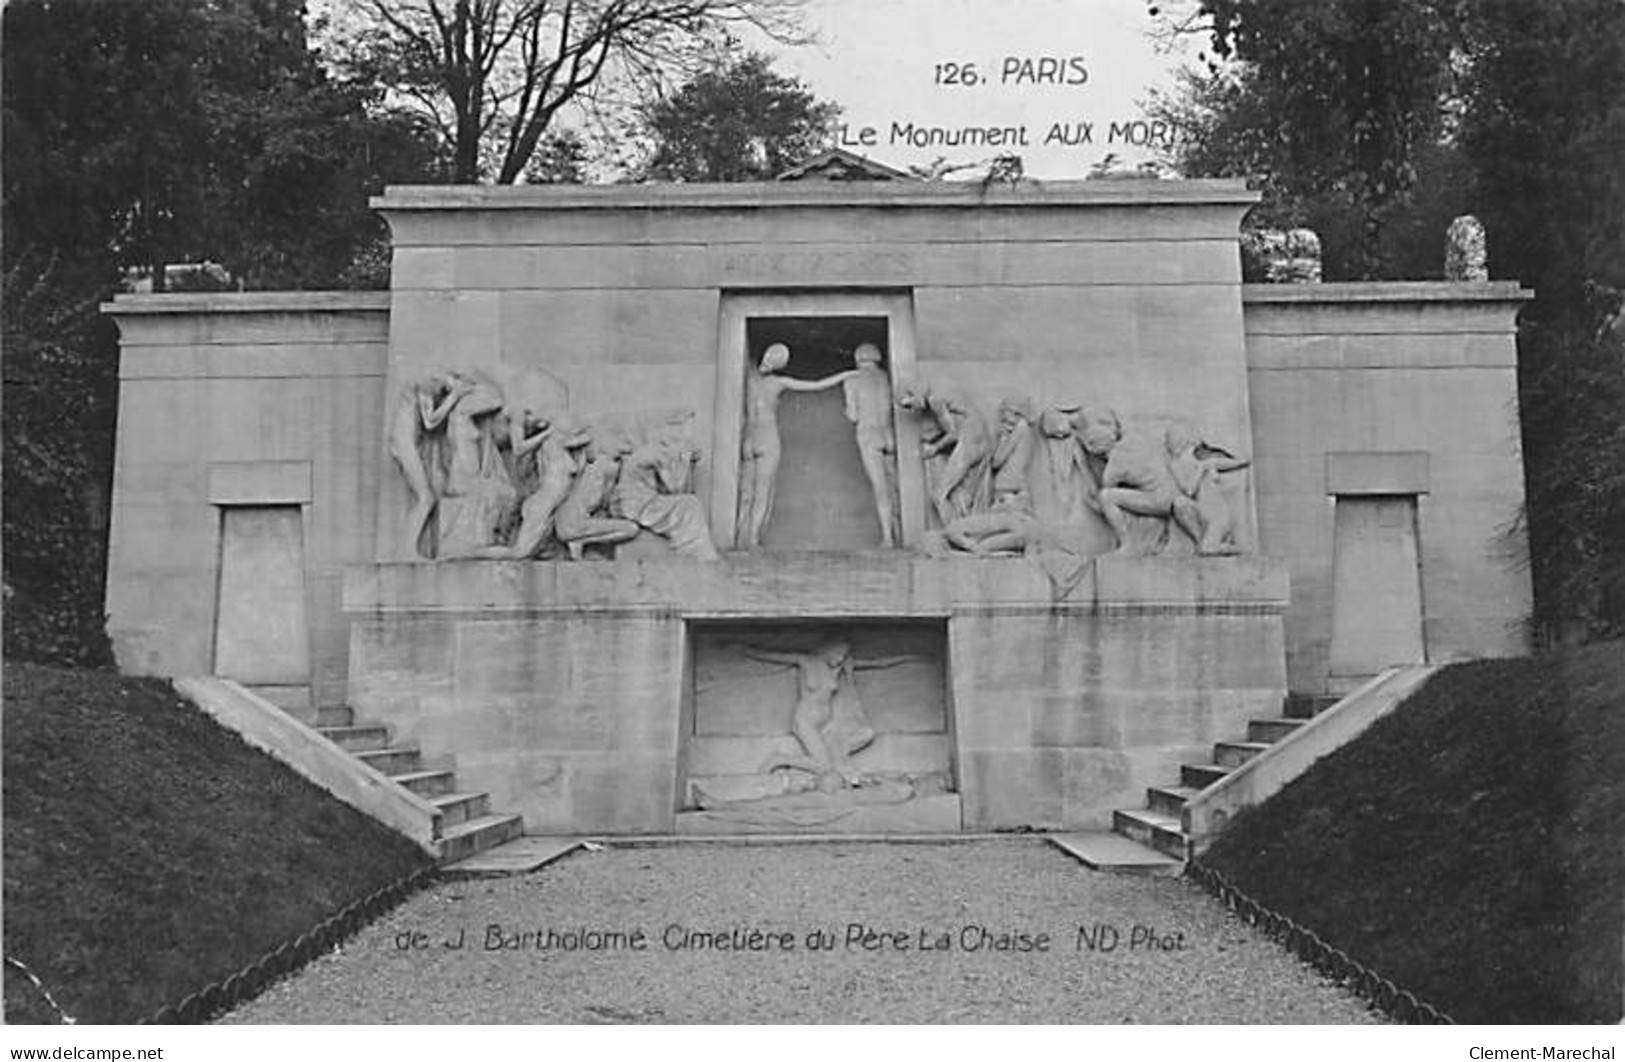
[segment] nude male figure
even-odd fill
[[[785,391],[812,392],[826,390],[838,385],[856,373],[853,369],[810,382],[781,374],[790,360],[790,349],[782,343],[774,343],[766,349],[758,366],[748,372],[746,382],[745,443],[741,473],[740,526],[737,545],[746,549],[758,548],[773,507],[776,477],[782,455],[782,446],[777,417],[779,399]]]
[[[897,506],[895,502],[892,463],[895,445],[892,389],[888,373],[880,367],[881,353],[873,344],[863,343],[852,354],[858,369],[843,384],[846,416],[855,426],[856,439],[863,468],[872,488],[881,530],[882,547],[893,547],[896,543]]]
[[[1154,448],[1115,441],[1110,444],[1098,499],[1101,511],[1117,536],[1119,554],[1134,555],[1141,551],[1132,538],[1129,514],[1171,519],[1195,541],[1201,541],[1202,531],[1194,500],[1182,493],[1163,448]],[[1085,438],[1085,447],[1092,453],[1099,453]]]
[[[606,505],[620,470],[620,455],[609,450],[599,451],[595,442],[588,450],[585,465],[577,475],[573,487],[557,510],[555,518],[555,535],[565,544],[572,559],[582,560],[585,546],[615,544],[635,539],[640,529],[636,521],[601,514],[600,510]]]

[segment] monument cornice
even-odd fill
[[[101,312],[112,315],[197,314],[242,314],[263,313],[282,314],[388,312],[392,300],[388,291],[292,291],[287,292],[130,293],[118,295],[111,301],[100,304]]]
[[[981,182],[789,182],[691,184],[496,186],[390,186],[369,205],[382,211],[738,210],[875,207],[888,208],[1012,208],[1202,206],[1244,207],[1258,202],[1261,196],[1241,180],[1223,179],[1176,181],[1148,179],[1138,180],[1054,181],[985,184]]]
[[[1534,292],[1513,281],[1463,282],[1441,281],[1370,281],[1303,284],[1265,284],[1251,283],[1242,285],[1242,299],[1245,304],[1309,304],[1493,302],[1522,302],[1534,297]]]

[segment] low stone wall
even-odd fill
[[[108,630],[119,666],[127,673],[173,675],[219,674],[261,687],[280,687],[278,703],[311,722],[317,705],[342,703],[347,634],[338,608],[343,565],[372,557],[378,479],[387,459],[382,448],[383,388],[390,320],[390,297],[386,292],[127,295],[103,306],[121,331],[120,390],[107,583]],[[227,574],[227,602],[221,607],[222,567],[247,562]],[[286,549],[261,549],[277,538]]]
[[[1513,283],[1382,283],[1246,285],[1243,290],[1260,549],[1289,563],[1294,597],[1287,618],[1291,688],[1309,693],[1336,689],[1333,645],[1337,552],[1354,544],[1337,540],[1339,502],[1377,497],[1413,500],[1423,655],[1385,661],[1383,666],[1473,656],[1513,655],[1527,650],[1522,624],[1531,606],[1527,543],[1518,520],[1525,495],[1518,427],[1516,313],[1530,293]],[[1372,608],[1393,610],[1378,598]]]
[[[354,566],[346,571],[344,606],[351,619],[350,700],[360,716],[388,723],[430,757],[451,760],[464,784],[491,792],[495,806],[523,813],[532,833],[670,833],[681,804],[680,765],[693,724],[691,632],[694,624],[730,620],[821,622],[933,619],[947,622],[948,716],[965,829],[1104,827],[1113,807],[1140,802],[1145,785],[1173,782],[1178,764],[1222,737],[1240,733],[1248,716],[1277,711],[1286,688],[1281,617],[1288,599],[1284,567],[1264,558],[1097,558],[1069,593],[1060,593],[1037,564],[1021,559],[932,559],[879,552],[866,555],[736,555],[711,564],[682,560],[565,563],[458,562]]]

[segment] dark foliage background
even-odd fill
[[[138,270],[164,291],[167,265],[213,261],[219,269],[185,271],[185,285],[206,288],[227,284],[257,289],[380,286],[387,282],[386,230],[365,204],[388,181],[433,180],[441,170],[431,139],[413,121],[381,108],[382,87],[336,81],[324,73],[306,42],[302,3],[283,0],[17,0],[4,9],[3,371],[4,375],[4,646],[7,657],[85,666],[110,665],[102,605],[117,396],[117,334],[96,308]]]
[[[1540,643],[1580,641],[1625,633],[1625,339],[1619,313],[1625,278],[1625,3],[1611,0],[1195,0],[1189,3],[1148,3],[1153,23],[1165,34],[1195,36],[1208,50],[1177,92],[1153,102],[1157,116],[1179,122],[1195,134],[1172,161],[1188,176],[1255,176],[1265,195],[1251,222],[1262,227],[1310,226],[1321,235],[1326,280],[1440,278],[1444,232],[1452,217],[1471,212],[1487,227],[1492,279],[1516,279],[1535,293],[1519,317],[1519,378],[1527,505],[1508,522],[1528,535],[1535,593],[1533,632]]]

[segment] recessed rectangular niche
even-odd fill
[[[777,404],[781,456],[774,489],[773,510],[760,541],[767,551],[837,551],[876,548],[882,543],[873,489],[862,465],[853,422],[847,418],[844,389],[839,385],[817,392],[784,391]],[[891,374],[886,316],[754,316],[746,319],[746,373],[755,373],[767,348],[782,343],[791,353],[783,374],[802,381],[818,381],[854,367],[853,353],[861,344],[873,344],[882,354],[881,368]]]
[[[1333,604],[1329,691],[1344,694],[1388,667],[1422,663],[1426,660],[1416,494],[1339,496],[1335,499]]]
[[[310,663],[306,617],[303,510],[297,505],[222,506],[214,674],[250,685],[301,686],[310,682]]]
[[[681,807],[714,822],[787,828],[960,829],[951,709],[946,678],[947,628],[941,621],[752,622],[692,623],[690,630],[692,686],[683,731]],[[817,761],[827,755],[847,777],[839,787]]]

